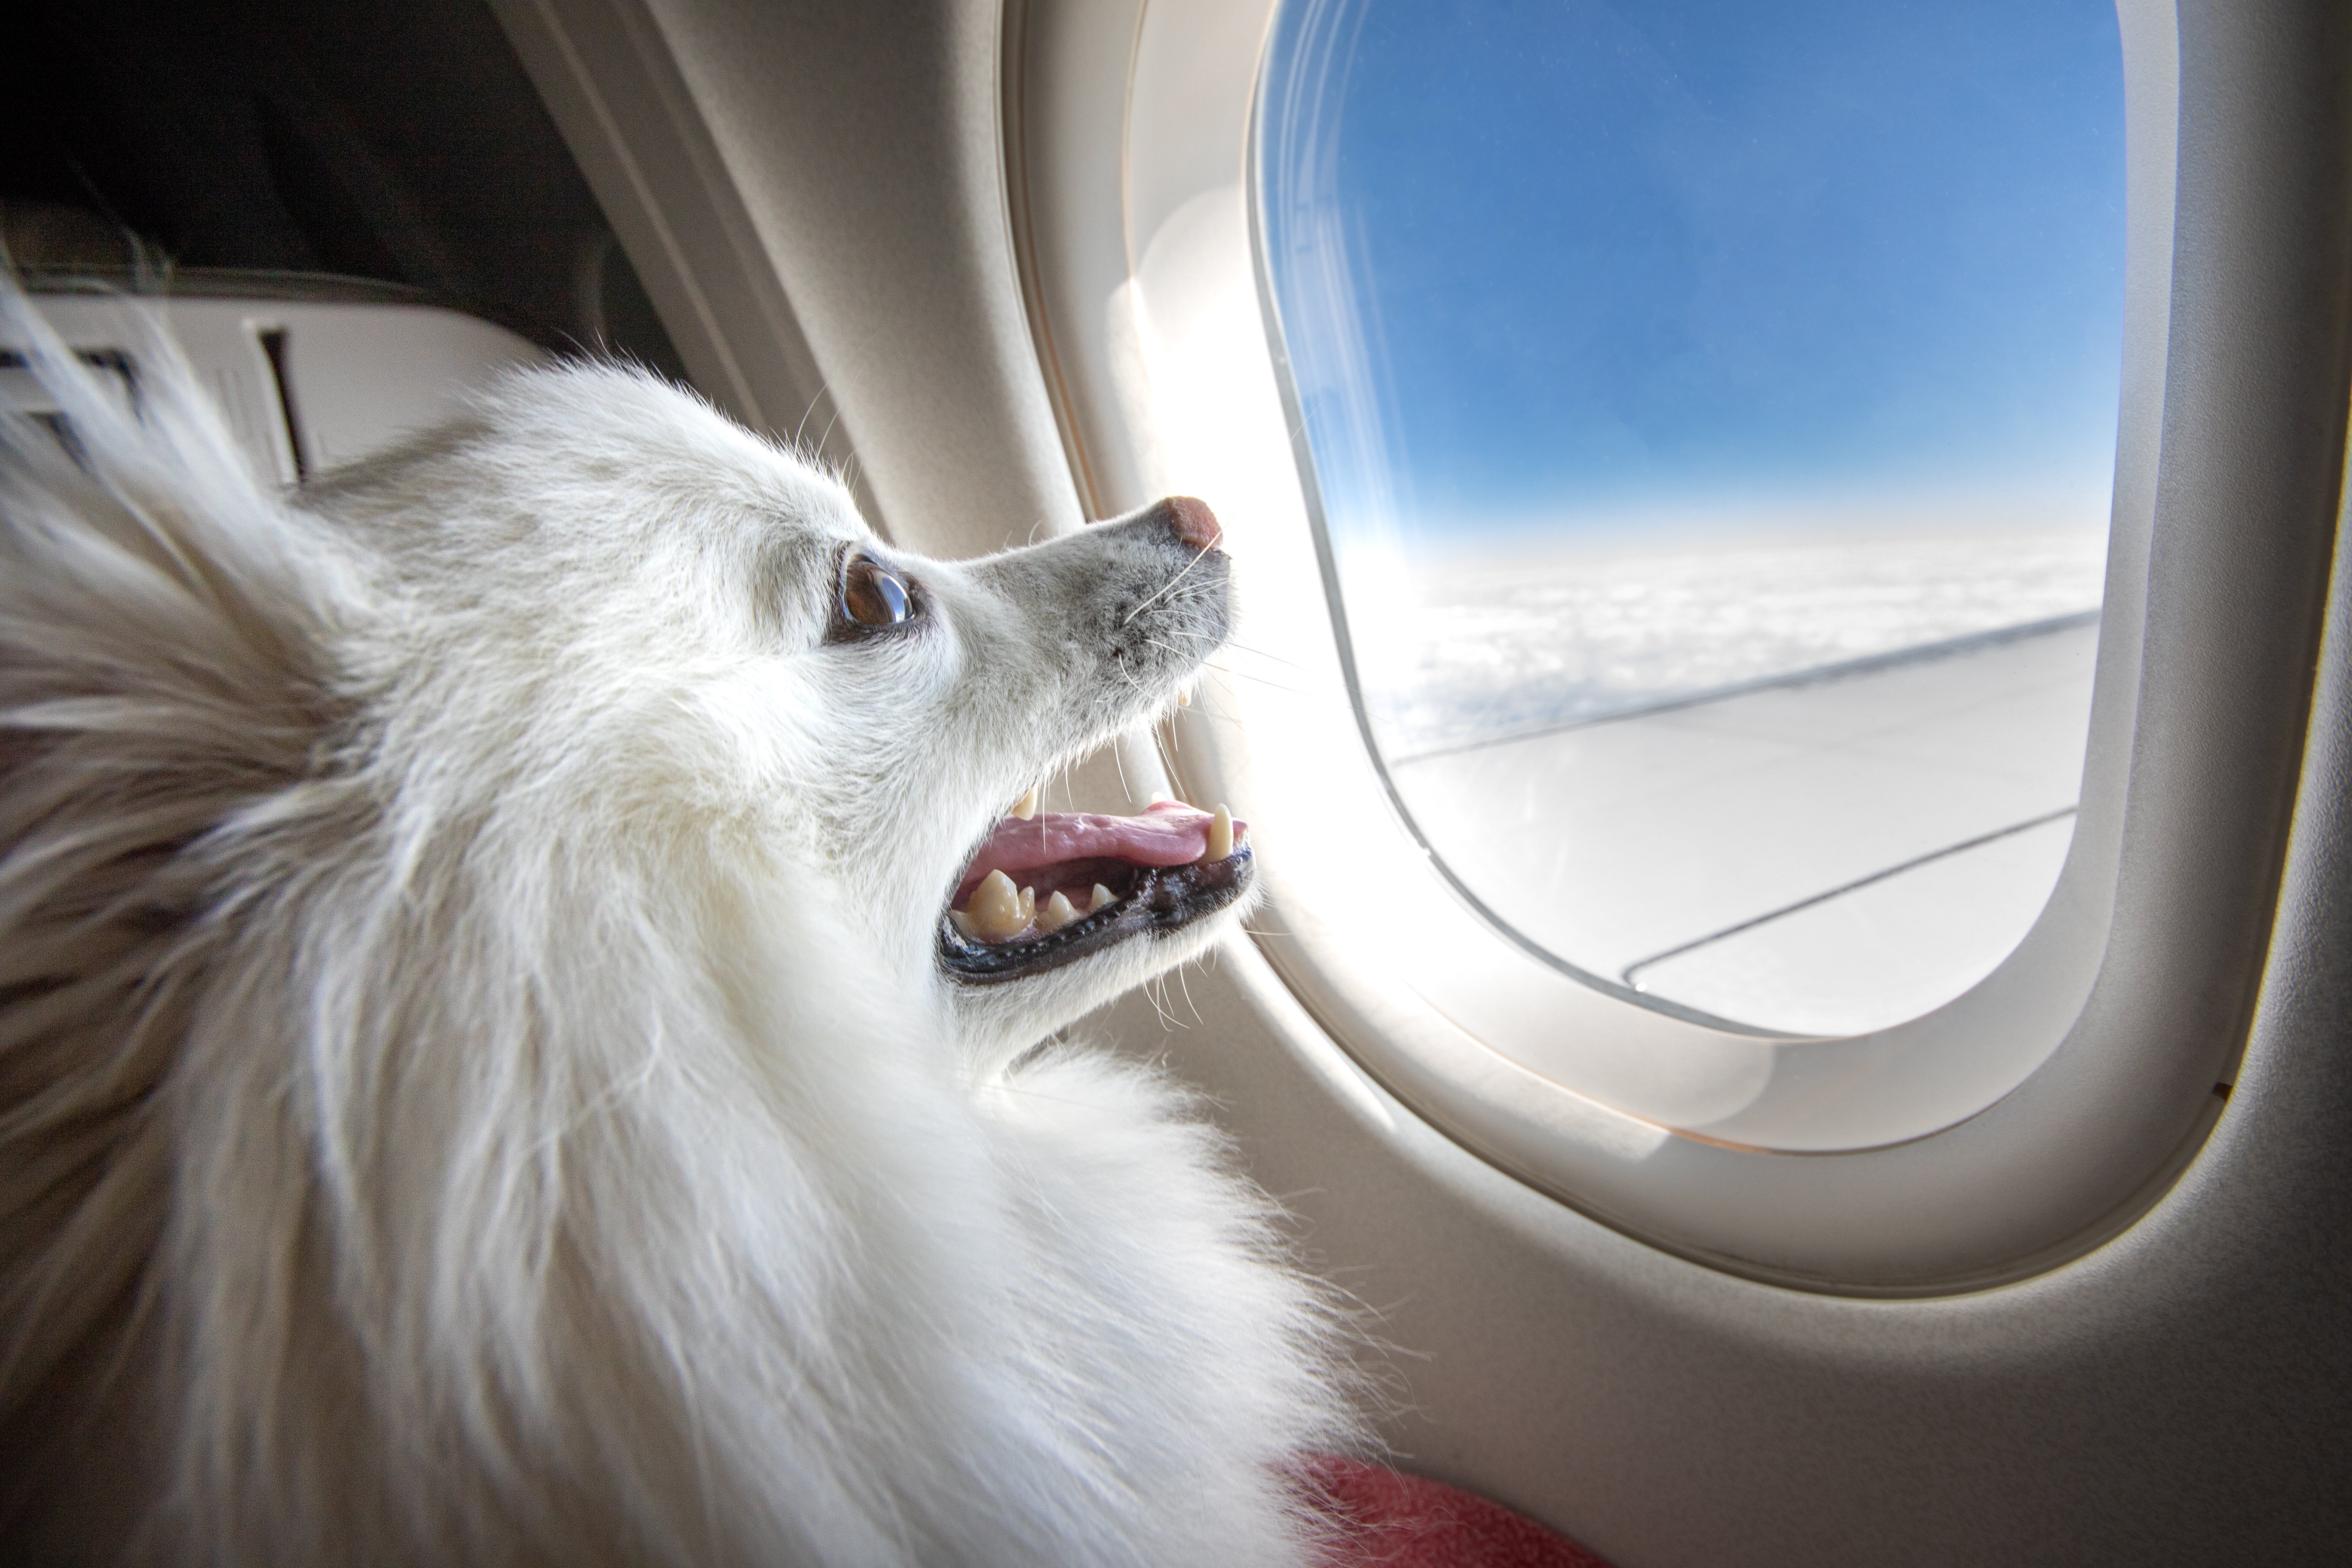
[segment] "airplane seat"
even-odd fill
[[[1611,1568],[1603,1561],[1541,1526],[1483,1497],[1418,1476],[1359,1460],[1326,1457],[1317,1461],[1312,1473],[1330,1509],[1349,1531],[1333,1568]]]

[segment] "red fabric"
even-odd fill
[[[1492,1501],[1443,1484],[1355,1460],[1326,1457],[1314,1460],[1308,1471],[1348,1528],[1342,1542],[1330,1559],[1331,1568],[1609,1568],[1607,1563],[1562,1538]]]

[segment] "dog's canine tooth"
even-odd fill
[[[1221,804],[1215,810],[1208,832],[1206,851],[1202,858],[1206,861],[1218,861],[1228,858],[1234,853],[1234,840],[1233,821],[1227,807]]]
[[[1087,909],[1088,913],[1098,911],[1115,901],[1115,898],[1107,886],[1097,882],[1093,887]]]
[[[964,910],[950,910],[949,918],[961,935],[968,939],[976,939],[979,934],[977,926],[970,915]]]
[[[1030,923],[1033,911],[1027,908],[1010,878],[1001,869],[992,871],[976,887],[968,902],[967,912],[971,926],[982,940],[1001,942],[1015,935]]]
[[[1065,894],[1057,890],[1053,893],[1037,917],[1037,923],[1042,930],[1050,932],[1060,929],[1077,918],[1077,911]]]
[[[1180,707],[1189,708],[1192,704],[1192,697],[1189,689],[1179,689],[1177,695],[1177,702]]]
[[[1038,790],[1033,785],[1012,808],[1010,815],[1013,817],[1024,820],[1034,819],[1038,807]]]

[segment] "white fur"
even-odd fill
[[[932,952],[941,903],[971,846],[1024,785],[1162,704],[1222,631],[1222,593],[1182,581],[1150,611],[1160,650],[1125,636],[1139,593],[1182,575],[1139,522],[961,566],[898,555],[931,597],[918,636],[824,645],[838,550],[866,531],[836,482],[649,377],[610,366],[517,374],[451,426],[289,498],[259,487],[164,342],[141,354],[141,416],[122,417],[13,297],[4,314],[67,409],[82,463],[16,420],[0,468],[0,1555],[14,1560],[422,1563],[1259,1564],[1310,1560],[1318,1530],[1284,1473],[1297,1455],[1352,1441],[1331,1313],[1192,1100],[1150,1069],[1038,1038],[1212,942],[1239,910],[1003,987],[951,984]]]

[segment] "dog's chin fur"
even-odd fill
[[[1022,981],[960,987],[936,956],[942,900],[972,847],[1025,784],[1164,703],[1223,632],[1223,588],[1147,518],[961,566],[891,554],[920,588],[920,621],[887,637],[828,639],[841,550],[871,545],[839,485],[669,387],[611,366],[516,375],[455,425],[289,498],[257,486],[165,342],[142,354],[141,416],[121,416],[12,295],[4,314],[66,406],[74,458],[26,420],[7,431],[0,508],[0,1555],[14,1561],[497,1563],[1253,1564],[1312,1561],[1318,1530],[1289,1470],[1298,1455],[1355,1441],[1335,1315],[1192,1100],[1153,1070],[1040,1037],[1216,939],[1240,907]]]

